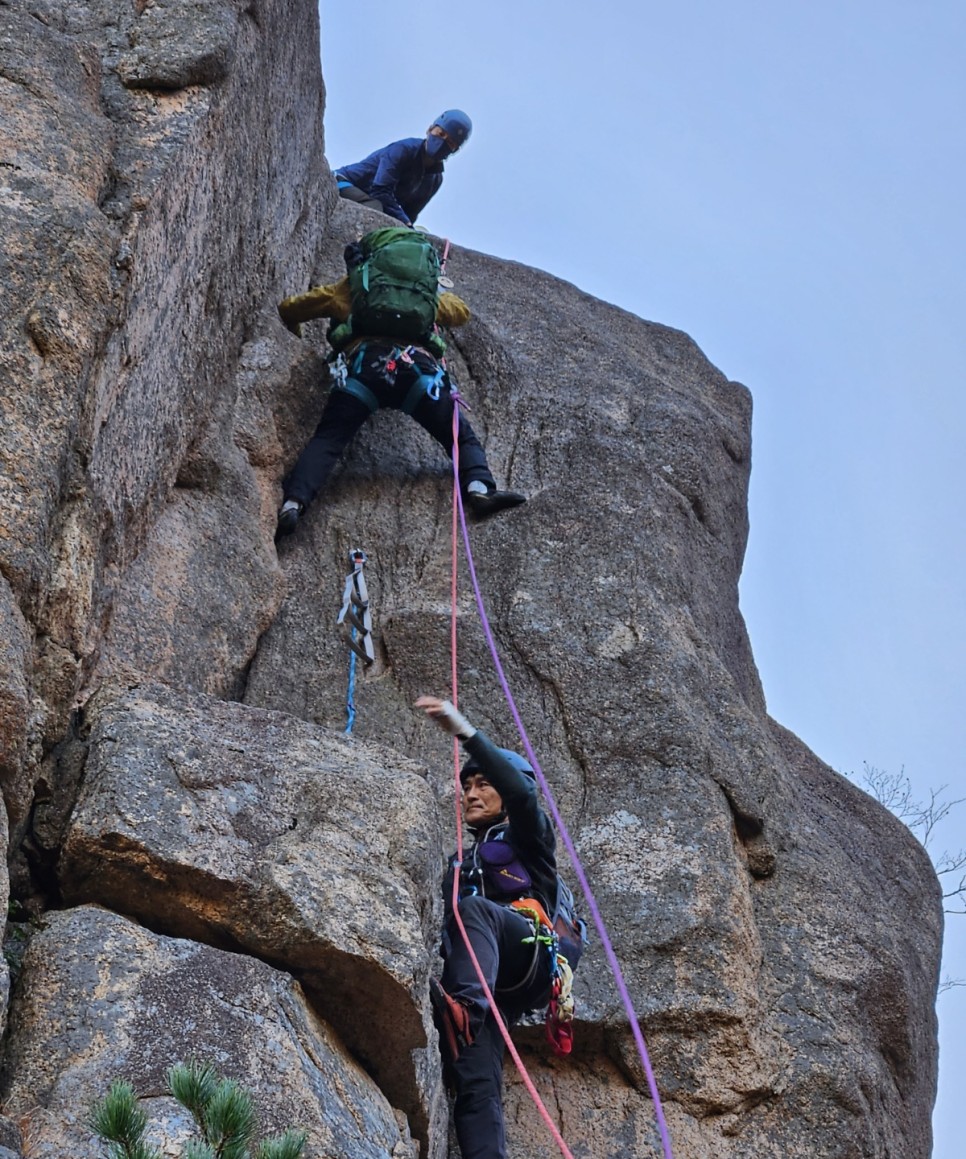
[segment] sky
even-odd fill
[[[861,778],[865,765],[907,776],[919,800],[942,788],[945,800],[966,799],[966,498],[962,470],[966,401],[966,8],[962,0],[730,0],[617,0],[592,6],[565,0],[471,4],[321,1],[326,153],[334,169],[400,137],[420,136],[443,109],[461,107],[475,122],[471,141],[447,163],[445,183],[419,223],[462,246],[541,268],[646,319],[686,331],[724,374],[749,386],[754,398],[751,532],[739,596],[771,714],[835,769]],[[966,986],[948,988],[939,998],[941,1061],[933,1159],[962,1159],[966,1122]],[[966,915],[948,917],[943,976],[966,979]],[[966,847],[966,803],[953,808],[929,845],[934,855]]]

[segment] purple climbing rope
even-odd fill
[[[457,853],[453,864],[452,913],[464,944],[488,1003],[491,1014],[537,1110],[555,1141],[564,1159],[574,1159],[560,1131],[540,1096],[511,1037],[508,1026],[499,1009],[462,919],[459,907],[459,891],[463,853],[460,766],[460,747],[458,738],[453,737],[454,791]],[[458,708],[457,619],[458,528],[457,513],[462,517],[465,533],[465,518],[462,513],[458,471],[459,457],[458,443],[459,407],[459,392],[452,386],[453,408],[453,425],[454,499],[452,525],[451,563],[451,665],[452,703]]]
[[[468,568],[484,635],[491,653],[500,683],[529,760],[549,806],[551,814],[560,834],[587,903],[592,920],[600,938],[626,1012],[650,1090],[665,1159],[673,1159],[669,1133],[647,1048],[622,972],[594,896],[570,834],[561,816],[549,785],[541,769],[522,721],[502,666],[486,613],[472,555],[465,512],[459,486],[457,445],[458,411],[462,401],[454,388],[453,464],[456,483],[454,489]]]

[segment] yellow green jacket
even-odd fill
[[[341,322],[347,321],[351,311],[351,298],[347,276],[334,283],[315,287],[306,292],[285,298],[278,306],[279,314],[288,327],[316,318],[325,317]],[[468,305],[455,294],[444,291],[438,295],[436,318],[438,325],[449,327],[457,327],[465,324],[471,316]]]

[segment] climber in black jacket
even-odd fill
[[[463,818],[474,839],[461,867],[458,909],[470,943],[503,1018],[509,1026],[525,1012],[547,1005],[551,992],[552,952],[540,937],[540,910],[552,917],[557,899],[556,843],[552,824],[540,805],[532,768],[520,755],[497,747],[447,701],[423,695],[415,703],[446,731],[459,738],[469,756],[461,770]],[[505,1044],[452,911],[454,856],[443,883],[445,918],[441,952],[445,961],[441,980],[430,983],[434,1015],[456,1094],[454,1121],[463,1159],[505,1159],[506,1149],[502,1096],[502,1068]]]

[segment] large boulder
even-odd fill
[[[439,1101],[438,1072],[427,1004],[429,972],[438,928],[439,835],[435,801],[416,764],[386,749],[362,745],[290,717],[199,697],[187,699],[160,686],[117,693],[106,687],[88,704],[89,746],[82,788],[65,836],[57,875],[66,904],[98,903],[163,933],[249,954],[297,976],[322,1017],[331,1022],[395,1104],[409,1114],[414,1133],[424,1140]]]
[[[2,1079],[5,1113],[19,1123],[33,1159],[95,1158],[106,1153],[86,1122],[94,1101],[103,1098],[114,1081],[131,1082],[150,1121],[149,1142],[169,1148],[194,1134],[188,1114],[167,1095],[166,1072],[173,1064],[194,1058],[211,1064],[254,1094],[261,1136],[301,1127],[309,1136],[305,1159],[337,1154],[367,1159],[416,1159],[417,1150],[377,1086],[353,1060],[335,1032],[313,1010],[297,982],[248,955],[228,953],[188,941],[156,935],[126,919],[93,906],[51,914],[27,951],[22,984],[13,1011]]]

